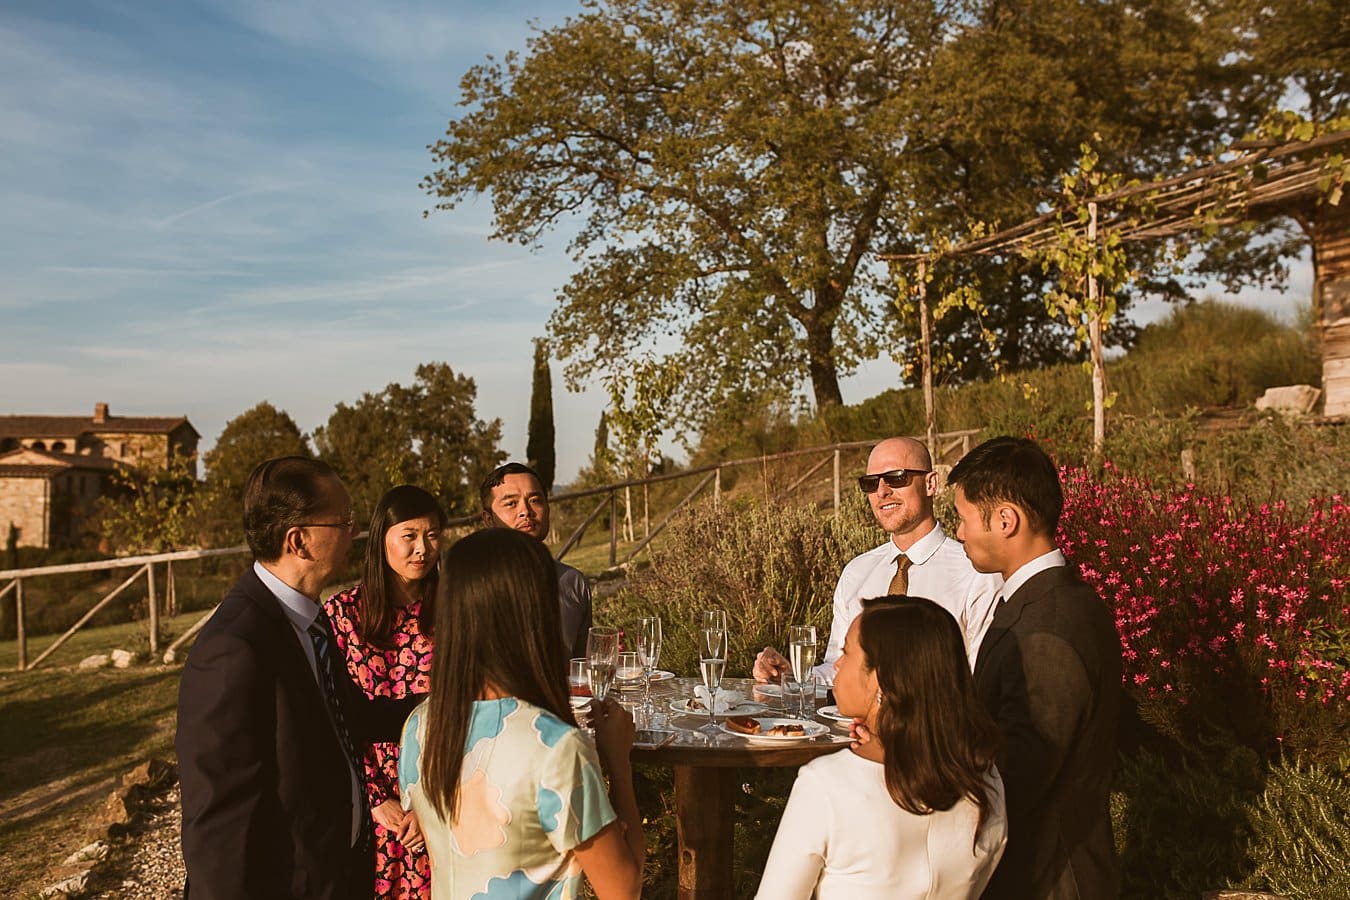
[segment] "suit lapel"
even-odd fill
[[[307,709],[326,710],[326,703],[316,680],[315,674],[301,645],[290,620],[281,607],[281,603],[261,580],[250,565],[242,580],[246,592],[272,624],[279,648],[277,660],[282,675],[292,687],[311,695],[302,706]]]
[[[1057,566],[1038,573],[1027,581],[997,609],[978,653],[974,672],[977,677],[985,665],[987,660],[996,650],[999,644],[1008,637],[1028,606],[1040,600],[1061,581],[1062,575],[1068,572],[1067,567]]]

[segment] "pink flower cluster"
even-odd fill
[[[1344,497],[1315,498],[1299,508],[1280,503],[1249,505],[1202,493],[1190,485],[1179,492],[1159,492],[1143,479],[1120,472],[1108,464],[1101,476],[1074,467],[1062,470],[1066,501],[1059,534],[1061,548],[1114,611],[1122,643],[1126,685],[1149,697],[1170,698],[1182,706],[1193,701],[1198,682],[1252,675],[1266,695],[1291,702],[1350,708],[1350,598],[1350,506]]]

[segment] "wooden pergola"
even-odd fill
[[[924,388],[930,433],[934,428],[928,308],[923,288],[928,268],[942,258],[968,256],[1028,255],[1051,247],[1066,228],[1077,229],[1091,241],[1112,232],[1123,242],[1164,240],[1208,227],[1229,225],[1287,215],[1295,219],[1311,239],[1314,270],[1313,308],[1321,330],[1325,416],[1350,416],[1350,200],[1335,203],[1350,168],[1344,157],[1350,148],[1350,129],[1302,141],[1249,141],[1234,146],[1234,157],[1167,179],[1129,186],[1087,198],[1088,219],[1081,223],[1058,208],[1004,230],[938,252],[882,255],[888,262],[915,265],[918,272]],[[1101,428],[1101,384],[1094,378],[1098,423]],[[1095,322],[1098,338],[1103,323]],[[1097,289],[1089,277],[1089,292]]]

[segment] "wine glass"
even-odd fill
[[[708,694],[709,723],[699,730],[709,736],[716,735],[719,730],[716,724],[715,709],[717,694],[723,675],[727,654],[727,633],[725,629],[710,628],[700,631],[700,673]]]
[[[702,612],[702,630],[719,630],[725,632],[727,629],[726,612],[722,609],[709,609]]]
[[[806,681],[815,664],[817,649],[817,632],[814,625],[796,625],[790,627],[789,644],[789,659],[795,679],[798,683]]]
[[[619,642],[617,628],[596,626],[589,630],[587,641],[587,650],[588,672],[592,695],[597,702],[604,702],[615,676]]]
[[[786,713],[792,717],[811,718],[810,711],[814,712],[814,680],[813,673],[818,645],[816,628],[811,625],[796,625],[790,627],[789,640],[789,657],[792,679],[792,690],[787,687],[788,678],[784,678],[783,700]]]
[[[636,647],[645,675],[645,683],[643,707],[645,714],[649,717],[653,714],[654,710],[650,695],[651,681],[655,670],[659,663],[662,647],[662,626],[660,618],[654,616],[640,618],[636,640]]]
[[[589,660],[583,657],[569,659],[569,690],[571,706],[575,709],[588,705],[592,697],[589,679]]]

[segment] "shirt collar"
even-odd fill
[[[1001,596],[1006,599],[1012,597],[1020,587],[1037,574],[1050,568],[1066,566],[1068,562],[1060,550],[1056,548],[1024,564],[1013,573],[1011,577],[1007,579],[1001,592]]]
[[[258,577],[281,604],[283,611],[296,629],[304,632],[316,621],[321,612],[320,606],[311,599],[287,584],[260,562],[255,561],[254,570]]]
[[[934,556],[947,538],[939,523],[935,525],[933,529],[915,542],[907,551],[899,551],[895,557],[898,562],[900,556],[907,556],[913,565],[923,565]]]

